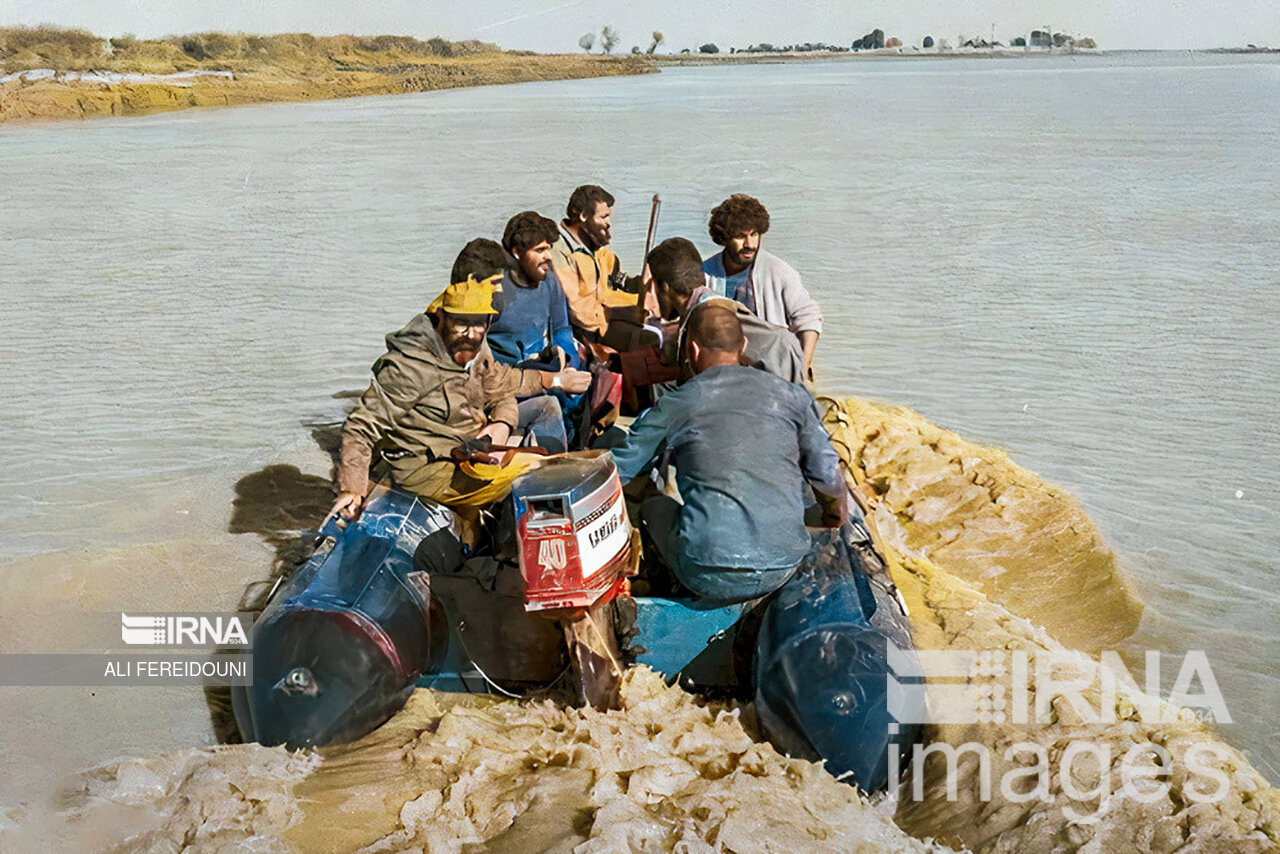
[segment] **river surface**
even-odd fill
[[[121,609],[228,609],[270,566],[273,551],[254,534],[227,534],[237,480],[280,462],[325,478],[329,471],[311,428],[342,420],[346,393],[362,388],[385,334],[422,309],[444,284],[456,250],[475,235],[497,237],[510,214],[530,207],[557,217],[572,186],[595,181],[615,192],[615,247],[634,271],[654,191],[663,194],[661,236],[688,235],[709,255],[706,212],[732,191],[758,195],[773,215],[765,245],[798,268],[827,315],[817,368],[822,389],[905,404],[974,441],[993,445],[1077,495],[1098,522],[1148,607],[1127,652],[1205,650],[1234,721],[1224,732],[1273,781],[1280,780],[1280,735],[1272,709],[1280,702],[1280,436],[1275,413],[1280,383],[1280,64],[1274,58],[1191,54],[1120,54],[1013,60],[845,61],[665,70],[662,74],[0,128],[0,428],[6,448],[0,474],[0,652],[72,652],[118,647],[110,617]],[[0,689],[0,761],[8,789],[49,788],[53,773],[127,753],[153,753],[214,739],[201,703],[184,689]]]

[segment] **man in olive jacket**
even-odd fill
[[[585,391],[591,374],[570,369],[555,373],[517,369],[495,361],[484,339],[489,322],[497,312],[493,304],[499,276],[482,281],[473,279],[449,285],[424,313],[417,315],[402,329],[387,336],[387,352],[373,364],[373,380],[343,425],[338,485],[340,494],[332,510],[348,518],[358,514],[368,489],[368,472],[375,446],[388,463],[393,481],[400,487],[447,504],[461,495],[460,473],[449,452],[467,440],[487,436],[494,444],[505,445],[520,422],[516,396],[528,397],[553,387],[573,392]]]

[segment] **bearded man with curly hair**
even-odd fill
[[[761,248],[763,235],[768,232],[770,221],[768,211],[758,199],[744,194],[735,194],[712,209],[709,224],[710,237],[723,250],[705,261],[703,269],[713,290],[744,305],[765,321],[787,327],[799,340],[803,351],[805,375],[811,375],[812,364],[822,326],[821,309],[802,284],[799,273],[787,263]]]

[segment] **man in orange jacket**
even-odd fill
[[[626,351],[656,343],[656,335],[643,329],[645,314],[638,295],[622,290],[625,278],[618,257],[609,246],[611,235],[611,212],[616,199],[599,185],[583,185],[574,190],[567,205],[565,218],[559,225],[560,236],[552,248],[552,269],[568,301],[570,320],[578,337],[589,344],[602,344],[615,350]]]

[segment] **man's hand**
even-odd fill
[[[805,378],[812,381],[813,377],[812,365],[816,351],[819,335],[816,331],[806,330],[798,333],[803,353]]]
[[[581,394],[589,389],[593,374],[587,371],[583,371],[567,368],[555,374],[543,372],[543,388],[548,389],[560,388],[571,394]]]
[[[502,422],[491,422],[478,432],[476,438],[489,437],[493,445],[506,445],[511,435],[511,430],[510,426]]]
[[[330,517],[337,515],[348,521],[355,519],[361,511],[364,500],[363,494],[354,492],[341,492],[338,497],[329,514]]]
[[[652,276],[649,266],[646,264],[642,274],[641,305],[649,317],[659,317],[661,313]]]
[[[823,512],[822,519],[822,528],[841,528],[848,518],[848,489],[843,489],[835,496],[830,496],[815,488],[815,496]]]

